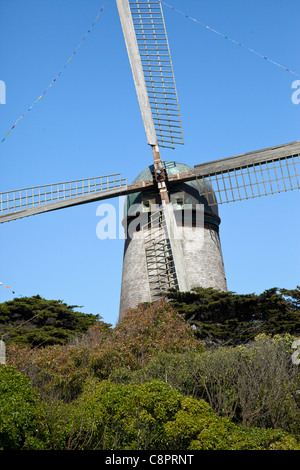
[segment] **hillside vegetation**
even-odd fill
[[[123,321],[114,327],[102,321],[100,317],[75,311],[76,306],[68,306],[61,301],[45,300],[38,296],[18,299],[0,304],[0,333],[5,341],[7,350],[6,365],[0,366],[0,449],[5,450],[213,450],[300,450],[300,377],[293,342],[300,337],[300,290],[298,286],[295,290],[271,289],[259,295],[239,295],[198,288],[189,293],[171,292],[168,297],[152,304],[142,304],[126,313]]]

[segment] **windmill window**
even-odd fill
[[[146,211],[150,211],[151,201],[152,200],[143,200],[143,204],[145,212]]]
[[[182,197],[180,197],[176,199],[176,204],[179,206],[183,207],[184,203],[184,198]]]

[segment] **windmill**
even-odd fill
[[[1,194],[1,222],[12,220],[40,213],[125,195],[134,201],[138,200],[146,209],[149,201],[160,202],[163,209],[152,215],[158,220],[156,232],[147,230],[147,223],[143,230],[144,236],[141,243],[126,239],[123,276],[124,288],[123,304],[156,298],[164,288],[175,287],[183,291],[193,287],[197,279],[190,280],[188,273],[192,259],[187,260],[180,241],[173,233],[176,229],[176,213],[173,209],[175,202],[179,207],[183,197],[196,195],[192,187],[201,189],[193,202],[207,202],[206,221],[209,233],[215,236],[213,246],[217,247],[217,252],[212,252],[209,260],[203,260],[204,264],[200,265],[198,282],[200,286],[210,281],[214,287],[226,288],[222,267],[221,251],[218,247],[218,217],[216,205],[278,192],[299,188],[299,141],[217,161],[196,165],[192,168],[162,161],[160,153],[161,148],[183,143],[176,88],[161,5],[159,1],[131,1],[117,0],[119,12],[148,143],[152,150],[153,164],[142,172],[134,183],[129,186],[121,174],[23,189]],[[144,263],[143,273],[147,282],[142,281],[142,288],[137,288],[137,281],[142,279],[135,266],[142,267],[141,259]],[[220,277],[207,280],[207,271],[211,266],[210,260],[215,260],[214,274]],[[204,273],[204,280],[199,279]],[[141,199],[136,199],[137,193]]]

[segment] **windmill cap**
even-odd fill
[[[184,196],[184,203],[193,205],[198,204],[204,204],[204,212],[218,217],[218,206],[216,197],[211,185],[205,180],[205,179],[197,180],[187,182],[182,182],[174,183],[169,189],[169,194],[172,201],[176,201],[176,196],[180,197]],[[124,210],[125,215],[127,214],[131,206],[135,204],[141,204],[144,199],[154,199],[158,192],[151,190],[148,191],[138,192],[130,194],[126,198]],[[162,162],[168,176],[193,171],[193,168],[185,164],[173,161]],[[152,180],[153,177],[154,165],[150,165],[140,172],[133,182],[133,184],[144,181]]]

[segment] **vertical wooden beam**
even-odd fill
[[[134,81],[137,95],[141,112],[145,130],[148,144],[153,146],[157,144],[157,139],[147,89],[139,50],[128,0],[116,0],[123,32]]]
[[[154,145],[156,146],[152,146],[152,149],[154,161],[154,171],[160,171],[164,170],[163,164],[161,158],[158,145]],[[160,182],[158,182],[158,187],[161,199],[161,201],[167,204],[170,202],[169,199],[167,187],[165,180]]]
[[[2,340],[0,340],[0,364],[5,365],[6,363],[6,349],[5,342]]]

